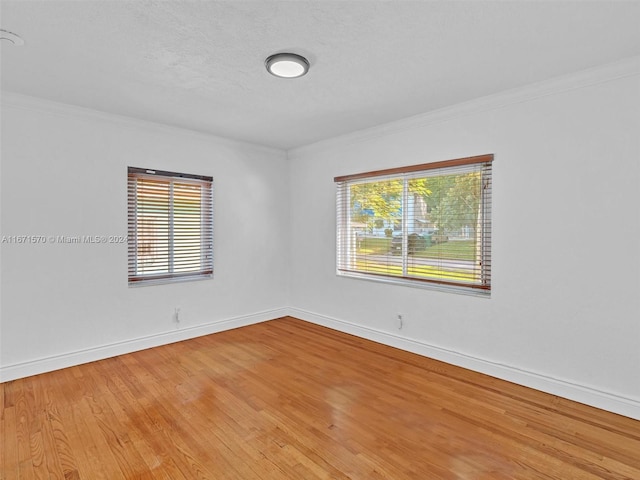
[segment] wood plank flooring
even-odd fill
[[[640,479],[640,422],[294,319],[285,318],[2,384],[0,394],[1,429],[0,468],[2,480],[27,479],[243,479],[421,479]]]

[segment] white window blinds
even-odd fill
[[[212,177],[128,167],[128,282],[132,285],[210,278],[213,274],[213,260]]]
[[[435,285],[459,288],[487,295],[491,288],[491,179],[493,155],[480,156],[344,176],[334,178],[337,186],[337,274],[416,285]]]

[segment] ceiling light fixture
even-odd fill
[[[307,59],[299,55],[291,53],[279,53],[269,56],[265,61],[265,65],[268,72],[275,76],[283,78],[295,78],[303,76],[308,72],[310,64]]]
[[[0,29],[0,40],[6,40],[17,46],[21,46],[24,45],[24,40],[18,35],[12,32],[2,29]]]

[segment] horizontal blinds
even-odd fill
[[[492,154],[425,165],[378,171],[376,175],[367,173],[337,177],[337,268],[339,272],[376,277],[388,277],[419,282],[465,287],[488,291],[491,287],[491,192]]]
[[[128,176],[128,277],[130,283],[198,277],[210,277],[213,272],[212,189],[212,177],[206,177],[139,169],[130,166]]]

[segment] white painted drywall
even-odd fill
[[[564,91],[509,103],[500,107],[469,109],[463,113],[428,117],[329,142],[291,151],[292,255],[291,301],[298,316],[390,343],[416,346],[415,351],[443,352],[443,357],[485,368],[488,373],[496,373],[502,367],[525,375],[533,386],[536,378],[561,385],[630,403],[638,414],[640,395],[640,76],[636,75],[574,87],[566,81]],[[492,285],[491,299],[398,286],[335,276],[335,197],[334,176],[490,153],[494,153]],[[404,315],[404,328],[398,331],[395,320],[398,312]]]
[[[27,97],[3,95],[2,116],[2,235],[74,236],[79,235],[127,235],[126,177],[127,165],[214,176],[214,279],[167,285],[130,288],[127,283],[127,243],[101,244],[56,244],[2,243],[1,348],[0,365],[10,377],[12,367],[69,355],[69,362],[36,364],[35,373],[41,370],[186,337],[182,330],[201,334],[216,330],[215,322],[246,318],[251,322],[272,317],[287,303],[288,244],[289,211],[281,207],[288,201],[287,162],[284,152],[51,103]],[[180,307],[181,323],[174,323],[174,307]],[[77,353],[85,351],[96,352],[79,360]],[[18,369],[18,375],[35,371]]]
[[[126,165],[212,175],[215,180],[215,280],[129,289],[126,280],[126,245],[1,244],[0,377],[5,380],[280,316],[286,313],[635,417],[640,418],[640,146],[640,77],[623,65],[596,75],[577,75],[549,88],[534,87],[415,118],[289,152],[289,161],[283,152],[5,93],[2,99],[1,194],[1,235],[126,235]],[[493,291],[490,299],[364,281],[335,276],[335,198],[333,176],[486,153],[495,153],[493,200]],[[181,307],[182,324],[173,323],[174,307]],[[404,315],[404,329],[396,330],[396,313]]]

